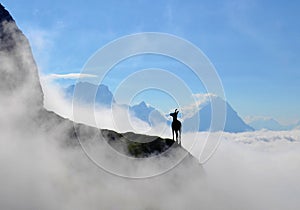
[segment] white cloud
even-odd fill
[[[182,107],[182,112],[184,113],[183,120],[190,118],[193,116],[200,110],[208,103],[214,98],[217,97],[215,94],[209,93],[198,93],[192,95],[195,101],[195,103]]]
[[[286,131],[281,131],[259,130],[261,131],[256,131],[236,133],[229,133],[223,132],[221,136],[221,142],[230,142],[239,145],[245,145],[249,148],[254,149],[252,150],[263,152],[267,151],[272,152],[270,151],[277,152],[288,152],[288,149],[291,149],[296,143],[296,145],[300,143],[300,130]],[[199,132],[197,133],[187,133],[183,135],[183,139],[196,139],[197,142],[196,145],[191,152],[195,157],[199,157],[202,146],[201,142],[204,142],[209,133],[207,132]],[[186,148],[190,148],[193,142],[189,141],[183,140],[183,144]],[[217,137],[219,136],[219,132],[215,132],[210,135]]]
[[[95,108],[88,105],[83,105],[83,104],[74,110],[77,112],[75,121],[102,128],[114,130],[121,132],[133,131],[134,132],[161,136],[166,137],[171,137],[171,132],[169,127],[164,124],[159,124],[152,127],[146,123],[132,115],[127,109],[126,107],[116,105],[111,108],[108,108],[96,106]],[[240,144],[246,144],[252,147],[256,147],[259,149],[270,149],[274,147],[279,148],[281,144],[287,144],[300,142],[300,130],[288,131],[277,131],[259,130],[261,131],[237,133],[228,133],[224,132],[222,135],[222,141],[228,141]],[[60,86],[46,80],[42,80],[42,85],[45,96],[45,107],[59,114],[64,117],[74,120],[74,116],[72,110],[72,104],[69,100],[65,99],[63,92],[60,88]],[[193,148],[190,152],[196,157],[199,157],[203,145],[201,140],[206,139],[209,133],[207,132],[200,132],[196,133],[183,133],[183,146],[187,149],[191,148],[194,142],[193,139],[197,139]],[[199,99],[197,102],[200,107],[208,102],[210,97],[215,97],[215,95],[209,94],[198,94],[194,96]],[[211,134],[216,138],[220,136],[218,131]],[[90,118],[90,112],[93,112],[93,118]]]
[[[80,79],[85,78],[95,78],[98,76],[96,75],[91,74],[75,73],[70,73],[66,74],[51,74],[43,76],[44,77],[48,79],[77,79],[82,78]]]
[[[297,175],[300,171],[300,145],[300,131],[294,132],[274,132],[268,131],[250,132],[235,134],[224,133],[221,144],[213,158],[204,167],[205,178],[198,170],[193,171],[190,167],[199,167],[190,162],[186,164],[182,164],[166,174],[152,179],[136,180],[122,179],[106,173],[92,164],[83,154],[81,149],[61,147],[59,141],[67,128],[62,124],[55,125],[47,132],[36,130],[32,131],[32,125],[19,122],[25,112],[21,112],[21,116],[2,122],[7,127],[0,126],[1,143],[0,152],[0,166],[2,170],[0,177],[0,204],[1,208],[5,209],[10,208],[18,209],[22,208],[39,209],[144,209],[207,209],[295,209],[299,208],[298,198],[300,181]],[[55,86],[44,87],[46,106],[56,106],[55,111],[62,114],[71,115],[71,108]],[[145,160],[142,167],[134,164],[126,170],[142,170],[146,172],[154,169],[156,162]],[[195,157],[201,148],[203,141],[208,133],[197,133],[196,146],[191,152]],[[195,133],[183,135],[183,146],[188,148],[194,138]],[[102,114],[101,122],[112,126],[111,122],[107,121],[105,112],[98,111]],[[113,158],[103,150],[97,150],[100,155]],[[119,168],[124,167],[123,162],[117,162]],[[6,113],[11,113],[10,107],[6,107]]]
[[[154,128],[152,128],[145,122],[137,118],[131,113],[129,112],[128,107],[121,106],[116,104],[111,108],[99,106],[95,106],[88,104],[84,104],[74,105],[72,101],[71,101],[65,97],[64,93],[59,85],[46,77],[42,77],[41,82],[44,94],[44,105],[47,110],[53,111],[66,118],[98,128],[115,130],[119,132],[126,132],[131,131],[139,133],[145,133],[149,135],[158,133],[163,136],[169,135],[170,131],[168,130],[166,131],[165,125],[158,125]]]

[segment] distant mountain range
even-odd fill
[[[95,97],[95,103],[109,107],[116,102],[111,92],[107,86],[102,84],[99,87],[93,84],[85,82],[77,83],[76,92],[77,90],[76,98],[85,103],[93,103]],[[199,109],[192,117],[188,118],[183,121],[183,131],[207,131],[210,129],[211,121],[211,103],[210,101],[206,103],[199,105]],[[215,101],[213,102],[218,105],[226,104],[226,120],[224,130],[226,132],[238,132],[253,131],[254,129],[248,125],[241,119],[237,113],[229,104],[219,97],[213,97],[210,99]],[[138,118],[150,125],[153,125],[164,122],[170,124],[170,123],[163,114],[143,101],[139,104],[132,106],[124,105],[128,106],[129,110]],[[76,85],[72,85],[65,89],[67,97],[73,96]],[[199,128],[195,127],[195,120],[199,116],[200,121]],[[95,93],[97,90],[96,97],[88,93]],[[214,132],[221,129],[213,129]]]
[[[298,129],[300,128],[300,120],[298,123],[289,125],[283,125],[279,123],[279,122],[272,118],[262,117],[258,117],[248,120],[248,124],[256,130],[266,129],[269,130],[274,130],[274,131]]]
[[[154,125],[160,123],[162,123],[166,121],[166,118],[157,110],[149,105],[147,105],[143,100],[141,103],[133,106],[129,107],[129,109],[134,115],[136,117],[146,122],[150,125],[152,124]]]

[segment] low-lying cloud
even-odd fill
[[[298,198],[300,191],[298,187],[300,180],[297,175],[300,171],[300,131],[273,131],[261,130],[261,131],[238,133],[223,133],[221,139],[221,143],[215,154],[208,163],[204,165],[205,178],[199,179],[200,174],[193,174],[183,175],[186,171],[180,171],[181,175],[186,176],[186,180],[173,180],[174,189],[169,188],[167,180],[163,179],[159,182],[150,190],[149,186],[144,189],[138,187],[133,184],[133,186],[122,183],[113,184],[115,189],[126,186],[126,190],[122,192],[116,192],[111,189],[106,189],[107,193],[117,194],[117,199],[121,199],[120,203],[125,201],[124,210],[126,205],[130,206],[138,203],[138,206],[155,206],[154,209],[185,209],[188,205],[189,209],[208,209],[299,209]],[[182,139],[184,147],[189,150],[194,157],[198,158],[204,145],[204,141],[209,132],[199,132],[197,133],[184,133]],[[169,193],[168,199],[158,204],[156,195],[152,194],[154,188],[163,190],[163,193]],[[101,113],[103,122],[107,121],[106,127],[114,126],[103,112],[99,111]],[[101,190],[91,188],[94,194],[105,196]],[[136,194],[140,189],[147,198],[147,199],[141,197]],[[57,109],[56,112],[63,114],[63,106],[59,106],[61,110]],[[111,206],[108,201],[97,205]],[[175,190],[180,190],[180,204],[176,197],[179,192]],[[165,135],[170,137],[170,131],[167,129]],[[218,137],[220,133],[216,133],[211,134]],[[53,109],[59,108],[51,104]],[[185,200],[189,201],[189,203],[181,203]],[[178,184],[184,187],[174,187]],[[193,199],[198,199],[202,202],[197,202]],[[46,98],[48,93],[44,89]],[[86,183],[79,183],[76,184],[86,185]],[[186,192],[182,188],[188,188]],[[149,190],[148,194],[143,190]],[[51,88],[50,92],[55,89]],[[128,194],[124,195],[127,190]]]
[[[45,108],[49,110],[53,111],[66,118],[73,120],[77,122],[104,129],[109,129],[114,130],[120,132],[127,132],[129,131],[151,135],[157,135],[167,137],[170,135],[170,130],[165,123],[156,124],[155,126],[152,126],[140,119],[134,116],[134,114],[129,111],[127,106],[115,104],[114,103],[112,107],[108,107],[97,105],[86,104],[82,103],[79,107],[76,102],[76,109],[71,100],[67,99],[64,92],[61,88],[59,84],[55,83],[47,77],[42,77],[42,87],[45,94],[44,100]],[[90,116],[92,111],[92,117]]]
[[[16,117],[5,122],[1,121],[0,134],[1,132],[0,163],[1,171],[0,180],[1,187],[0,194],[0,209],[124,209],[243,209],[299,209],[299,188],[300,156],[299,133],[285,132],[259,132],[236,134],[224,134],[221,144],[216,153],[206,165],[201,173],[190,169],[189,162],[175,169],[176,173],[169,172],[156,178],[137,180],[124,179],[107,173],[93,164],[86,156],[80,148],[64,148],[60,146],[57,136],[63,135],[63,125],[56,125],[59,129],[53,128],[52,132],[43,132],[34,130],[34,125],[20,123],[21,118]],[[184,147],[188,144],[190,134],[184,134]],[[143,165],[142,170],[152,170],[147,163]],[[292,137],[296,141],[290,141],[288,137]],[[204,138],[206,133],[200,133]],[[264,141],[265,137],[268,141]]]

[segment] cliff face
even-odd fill
[[[30,110],[37,110],[42,108],[43,104],[43,95],[39,79],[37,67],[32,55],[31,49],[28,40],[18,28],[14,20],[5,8],[0,3],[0,59],[1,63],[0,68],[1,79],[0,86],[0,95],[2,102],[6,101],[9,103],[18,103],[25,108],[30,108]]]

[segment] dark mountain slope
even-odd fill
[[[0,59],[2,63],[0,67],[0,72],[3,78],[0,84],[0,89],[1,103],[6,104],[17,103],[23,112],[20,115],[20,123],[25,122],[30,124],[34,124],[37,129],[53,133],[56,129],[59,136],[55,137],[63,146],[79,146],[78,138],[84,141],[89,141],[96,138],[100,139],[104,139],[113,146],[120,145],[123,147],[122,152],[127,151],[129,155],[141,157],[146,157],[155,154],[161,153],[167,150],[174,144],[171,139],[162,139],[158,137],[151,137],[139,134],[130,133],[122,134],[113,131],[107,130],[102,131],[96,128],[73,122],[63,118],[52,112],[45,110],[43,106],[43,94],[39,79],[37,67],[32,55],[28,40],[18,28],[14,20],[5,8],[0,3]],[[112,95],[106,95],[105,99],[114,101]],[[141,141],[142,139],[146,140],[150,138],[154,141]],[[107,92],[106,88],[102,86],[102,91]],[[180,146],[175,149],[184,150]],[[107,104],[112,102],[107,101]]]

